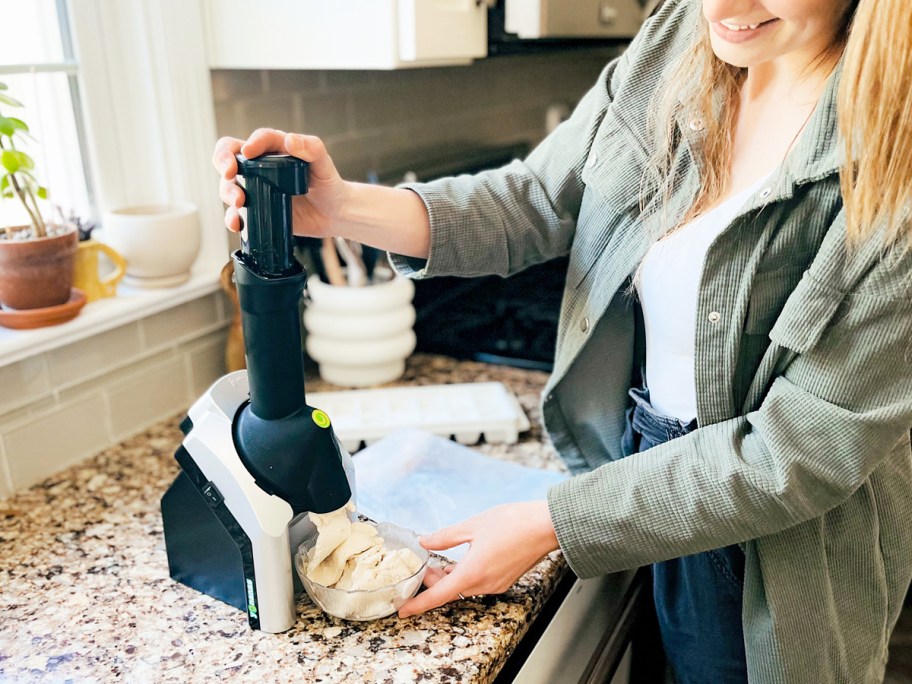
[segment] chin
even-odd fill
[[[739,68],[747,68],[755,64],[760,61],[746,50],[737,48],[737,47],[711,38],[711,45],[713,52],[718,59],[732,66]]]

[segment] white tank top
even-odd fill
[[[654,244],[646,254],[636,287],[644,317],[646,344],[646,381],[651,405],[660,413],[687,422],[696,417],[695,356],[696,309],[703,264],[707,252],[714,239],[730,224],[749,198],[771,174],[769,174]]]

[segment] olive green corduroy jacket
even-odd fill
[[[641,176],[652,142],[645,115],[665,66],[682,51],[701,15],[698,0],[671,0],[648,22],[621,58],[610,63],[570,117],[527,157],[498,170],[409,186],[423,198],[431,219],[431,248],[426,263],[391,255],[395,267],[411,276],[509,274],[538,262],[569,253],[570,262],[560,321],[554,371],[543,394],[543,418],[554,443],[575,476],[551,489],[548,502],[562,551],[574,572],[584,578],[741,542],[746,556],[743,615],[748,668],[751,682],[871,682],[882,680],[888,641],[912,575],[912,258],[895,248],[884,255],[877,238],[854,252],[846,250],[844,213],[839,184],[840,148],[836,140],[836,72],[794,150],[767,187],[761,188],[711,246],[704,262],[697,311],[695,370],[699,428],[692,433],[628,458],[621,458],[620,441],[632,372],[639,362],[628,279],[657,235],[648,229],[639,202]],[[702,122],[684,117],[678,124],[681,140],[668,215],[679,218],[696,197]]]

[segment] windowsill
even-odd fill
[[[0,327],[0,367],[52,350],[209,294],[219,289],[219,274],[223,264],[195,264],[190,280],[176,287],[157,289],[145,289],[125,286],[122,282],[118,287],[117,296],[88,303],[73,320],[62,324],[29,330],[16,330]]]

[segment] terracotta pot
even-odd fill
[[[77,232],[73,230],[65,234],[51,237],[18,241],[0,239],[0,306],[11,309],[33,309],[60,305],[69,301],[73,284],[75,260],[78,238]]]

